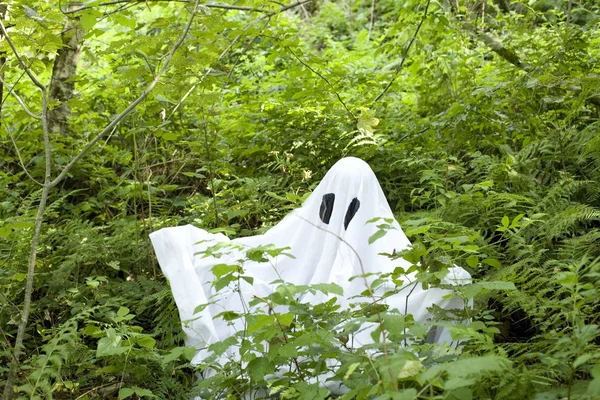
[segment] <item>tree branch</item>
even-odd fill
[[[293,8],[312,2],[314,0],[303,0],[288,5],[283,7],[280,9],[276,11],[269,13],[269,16],[274,16],[272,15],[278,14]]]
[[[350,116],[356,121],[358,121],[354,115],[343,100],[340,95],[335,89],[332,84],[328,81],[326,77],[325,77],[306,63],[290,48],[286,47],[287,50],[303,65],[316,75],[318,76],[328,84],[338,99]]]
[[[530,69],[529,65],[522,63],[515,51],[507,47],[497,39],[483,32],[478,32],[475,27],[468,23],[462,23],[463,28],[476,38],[481,41],[494,52],[505,60],[517,67],[526,71]]]
[[[8,126],[2,117],[2,121],[14,147],[16,153],[18,157],[20,165],[27,176],[34,182],[40,186],[44,186],[42,185],[44,184],[34,179],[25,166],[19,149],[14,138],[14,137],[10,131],[9,132]]]
[[[3,79],[1,75],[0,76],[0,84],[1,84],[9,90],[9,94],[12,94],[16,99],[28,115],[35,119],[41,120],[42,118],[41,116],[36,114],[29,110],[29,109],[25,104],[23,100],[17,94],[14,90],[14,85],[12,88],[7,85]]]
[[[202,75],[198,81],[193,84],[172,110],[162,123],[164,124],[169,121],[176,111],[185,101],[210,72],[214,69],[210,66],[207,71]],[[302,0],[282,7],[277,11],[267,14],[248,25],[244,30],[245,33],[255,22],[264,20],[282,12],[286,11],[292,8],[300,6],[304,4],[312,2],[314,0]],[[241,33],[234,38],[223,52],[219,56],[216,61],[221,60],[233,47],[238,41],[242,35]],[[229,72],[228,79],[229,79],[237,63],[237,61]],[[278,1],[277,4],[282,5]]]
[[[254,12],[263,13],[271,16],[312,1],[314,0],[304,0],[281,7],[278,11],[272,11],[262,8],[215,3],[202,4],[203,7],[227,10],[233,10]],[[71,14],[102,6],[108,6],[127,3],[132,3],[147,4],[149,1],[154,2],[169,2],[192,3],[192,0],[114,0],[100,3],[94,6],[84,6],[68,10],[61,10],[64,15]]]
[[[426,6],[422,17],[416,29],[405,50],[400,64],[398,69],[390,81],[385,87],[381,93],[372,101],[375,103],[383,97],[389,89],[399,75],[407,58],[411,47],[417,36],[427,16],[428,10],[431,0],[427,0]]]
[[[189,32],[199,5],[199,0],[196,0],[188,22],[182,34],[169,52],[161,68],[144,92],[136,99],[124,110],[118,115],[81,150],[64,168],[61,172],[51,183],[51,188],[60,183],[74,165],[97,143],[100,139],[114,128],[134,109],[147,97],[157,84],[165,71],[166,71],[174,54],[181,45]]]
[[[115,0],[101,3],[94,6],[84,6],[70,10],[62,10],[62,13],[67,15],[101,6],[108,6],[127,3],[131,3],[146,4],[150,1],[153,2],[169,2],[192,3],[192,0]],[[208,4],[203,4],[202,7],[232,10],[249,11],[267,13],[269,12],[263,9],[262,9],[245,6],[240,6],[224,4],[210,3]]]
[[[8,34],[4,25],[0,18],[0,29],[15,56],[18,60],[21,66],[26,73],[34,84],[45,94],[46,88],[33,74],[21,57]]]

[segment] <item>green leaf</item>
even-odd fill
[[[149,336],[142,336],[136,339],[136,343],[140,346],[150,350],[153,349],[156,343],[156,340]]]
[[[520,214],[516,216],[511,223],[510,228],[513,229],[519,226],[519,222],[524,216],[524,214]]]
[[[382,317],[384,327],[386,331],[394,333],[402,332],[406,327],[406,320],[404,315],[394,314],[389,314],[385,313]]]
[[[118,393],[118,400],[125,399],[131,396],[136,393],[135,392],[134,389],[130,388],[121,388]]]
[[[288,358],[288,359],[297,357],[298,355],[298,351],[294,343],[288,343],[283,345],[279,348],[278,352],[281,357]]]
[[[100,337],[104,335],[104,333],[99,327],[94,324],[88,323],[82,331],[85,335],[96,338]]]
[[[356,369],[358,367],[362,364],[358,362],[354,362],[356,363],[352,363],[348,368],[345,374],[343,379],[346,380],[348,380],[351,375]]]
[[[478,257],[474,255],[470,255],[466,260],[467,265],[468,265],[473,268],[476,268],[479,262],[479,258]]]
[[[469,386],[474,384],[475,383],[475,379],[473,378],[455,377],[448,380],[444,383],[444,389],[449,391],[453,391],[459,388]]]
[[[255,316],[249,324],[247,330],[248,334],[253,333],[262,329],[266,326],[272,326],[274,323],[274,315],[261,314]]]
[[[592,396],[599,396],[600,398],[600,364],[597,364],[593,367],[592,367],[590,372],[592,377],[594,378],[589,384],[587,390],[587,394],[591,395]]]
[[[501,223],[504,228],[508,228],[509,226],[510,221],[508,216],[505,215],[502,219]]]
[[[398,374],[398,379],[404,379],[411,378],[418,374],[423,368],[423,366],[419,360],[406,360],[403,365]]]
[[[97,19],[93,12],[85,12],[80,15],[80,23],[86,32],[88,32],[95,26]]]
[[[123,317],[129,313],[129,308],[125,307],[120,307],[117,312],[117,316],[122,317]]]
[[[486,258],[482,260],[482,262],[491,266],[499,269],[501,268],[501,264],[497,259],[491,258]]]
[[[220,318],[226,321],[230,321],[235,320],[241,318],[245,314],[241,314],[233,311],[224,311],[214,316],[215,320],[216,318]]]
[[[212,267],[212,271],[216,278],[220,278],[225,275],[232,272],[240,270],[239,269],[238,265],[218,264]]]
[[[10,225],[7,225],[0,227],[0,238],[5,237],[7,237],[12,233],[12,229]]]
[[[381,238],[385,235],[387,231],[385,230],[381,230],[381,229],[377,231],[374,234],[369,237],[368,242],[370,244],[374,243],[377,240]]]
[[[186,348],[187,347],[175,347],[167,354],[162,356],[162,362],[164,363],[168,363],[176,360],[180,358]]]
[[[118,355],[122,354],[128,351],[131,348],[128,346],[121,346],[122,337],[116,333],[116,331],[112,328],[106,329],[106,337],[102,338],[98,341],[96,353],[96,357],[100,358],[105,356]]]
[[[265,357],[258,357],[249,362],[247,368],[250,376],[254,382],[261,382],[264,378],[264,376],[270,373],[274,373],[274,365]]]
[[[295,315],[291,313],[287,313],[285,314],[278,314],[278,320],[281,325],[286,326],[290,326],[294,319]]]
[[[371,115],[367,115],[363,116],[358,119],[357,126],[358,130],[366,134],[369,134],[373,133],[374,129],[379,123],[379,119]]]
[[[413,400],[418,397],[418,393],[416,389],[412,388],[406,388],[408,389],[404,389],[399,392],[394,394],[392,398],[394,400]]]
[[[431,381],[437,379],[442,372],[447,372],[450,378],[465,378],[476,377],[486,373],[506,371],[511,367],[512,363],[506,358],[494,355],[490,356],[470,357],[446,363],[434,365],[423,372],[422,377],[425,381]]]
[[[569,271],[565,272],[561,272],[556,274],[556,282],[566,287],[571,287],[577,284],[578,282],[578,275],[574,272]]]
[[[138,386],[134,386],[133,388],[135,392],[135,394],[139,396],[140,397],[156,397],[150,390],[137,387]]]
[[[336,294],[340,296],[343,296],[343,288],[340,286],[334,283],[324,283],[320,284],[314,284],[310,286],[320,291],[325,294],[327,294],[331,293]]]
[[[129,18],[121,13],[116,13],[118,14],[113,14],[113,18],[115,19],[117,23],[124,27],[128,28],[133,29],[135,28],[137,24],[134,18]]]

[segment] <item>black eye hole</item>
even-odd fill
[[[345,217],[344,222],[344,226],[346,230],[349,224],[355,215],[358,211],[360,207],[360,201],[356,198],[354,198],[348,207]]]
[[[322,201],[319,214],[320,218],[324,223],[329,224],[333,209],[335,198],[335,193],[329,193],[324,195]]]

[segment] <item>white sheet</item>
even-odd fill
[[[393,253],[408,248],[411,244],[393,215],[375,175],[366,162],[349,156],[340,160],[331,168],[317,187],[300,208],[296,209],[263,235],[230,240],[222,234],[212,234],[190,225],[162,229],[150,235],[161,269],[169,281],[187,336],[187,344],[202,349],[210,344],[231,336],[240,325],[229,325],[220,319],[212,318],[224,310],[243,312],[248,301],[255,295],[263,297],[271,293],[277,285],[271,283],[279,279],[299,285],[322,283],[336,283],[344,289],[344,298],[338,301],[344,306],[348,305],[348,299],[361,293],[376,276],[349,280],[351,276],[392,272],[398,266],[408,269],[411,264],[402,259],[393,260],[379,253]],[[443,298],[451,291],[433,288],[424,291],[419,283],[406,288],[384,302],[404,313],[405,307],[416,321],[424,323],[433,317],[427,308],[434,304],[445,309],[463,308],[462,300],[455,298]],[[230,287],[216,293],[210,282],[215,279],[210,269],[217,264],[237,263],[239,259],[246,275],[254,278],[254,285],[241,281],[241,294]],[[246,249],[273,243],[277,248],[290,247],[286,252],[292,254],[295,258],[280,255],[265,263],[244,260]],[[215,243],[229,242],[239,248],[223,249],[230,253],[219,258],[197,255]],[[470,283],[470,275],[463,268],[453,267],[443,283]],[[388,219],[392,228],[381,238],[369,245],[368,240],[378,229],[378,225],[386,222],[366,223],[376,217]],[[450,337],[445,329],[439,329],[433,340],[439,342],[449,341]],[[354,338],[354,345],[366,344],[371,339],[369,334]],[[191,363],[198,364],[208,353],[201,349]],[[215,302],[195,315],[196,306],[210,302]],[[389,285],[376,290],[375,297],[394,287]],[[327,296],[312,296],[311,302],[325,301]],[[414,273],[406,276],[407,282],[415,280]]]

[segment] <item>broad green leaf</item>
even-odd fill
[[[239,267],[236,265],[218,264],[212,267],[212,271],[216,278],[220,278],[225,275],[239,270]]]
[[[280,347],[278,351],[279,355],[282,357],[290,359],[290,358],[294,358],[298,356],[298,351],[294,343],[287,343]]]
[[[250,334],[260,330],[267,326],[272,326],[274,323],[274,315],[261,314],[260,315],[254,316],[248,325],[247,331]]]
[[[80,22],[81,26],[85,29],[86,32],[89,32],[96,24],[97,18],[96,20],[96,15],[92,12],[85,12],[80,15]]]
[[[125,307],[120,307],[117,312],[117,316],[122,317],[123,317],[129,313],[129,308]]]
[[[370,115],[366,115],[366,116],[361,117],[358,119],[357,126],[358,130],[366,134],[370,134],[373,133],[374,129],[379,123],[379,119],[375,117]]]
[[[383,237],[384,237],[387,232],[386,230],[381,230],[381,229],[377,231],[374,234],[369,237],[368,242],[370,244],[374,243],[377,240]]]
[[[332,293],[341,296],[343,296],[343,288],[340,286],[334,283],[324,283],[322,284],[316,284],[310,285],[314,288],[326,294]]]
[[[470,255],[466,260],[466,262],[470,267],[475,268],[476,268],[479,263],[479,259],[478,257],[474,255]]]
[[[140,346],[150,350],[153,349],[156,343],[156,340],[149,336],[143,336],[136,339],[136,343]]]
[[[254,382],[261,382],[265,375],[269,374],[274,372],[274,365],[265,357],[259,357],[254,359],[248,363],[248,371],[251,377]]]
[[[501,268],[501,264],[497,259],[491,258],[486,258],[482,260],[482,262],[491,266],[498,269]]]
[[[294,314],[290,313],[285,313],[287,314],[279,314],[277,317],[279,324],[283,325],[284,326],[290,326],[294,319]]]
[[[121,388],[119,391],[118,396],[119,400],[128,398],[133,395],[135,394],[135,393],[134,389],[130,388]]]

